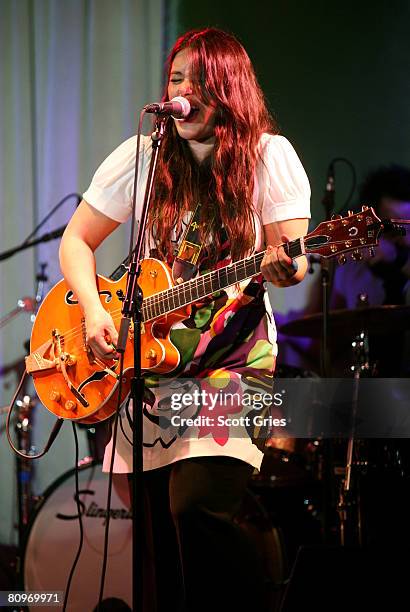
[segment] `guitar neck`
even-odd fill
[[[260,266],[266,251],[262,251],[224,267],[202,275],[144,299],[142,308],[143,320],[148,321],[165,315],[170,312],[191,304],[202,299],[207,296],[257,275],[260,271]],[[286,253],[293,259],[304,254],[303,238],[299,238],[283,245]]]

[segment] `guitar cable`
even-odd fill
[[[113,443],[109,474],[107,500],[106,519],[104,535],[104,540],[103,559],[101,576],[99,598],[96,610],[99,611],[102,602],[105,580],[108,556],[108,546],[113,474],[113,468],[117,438],[118,424],[121,407],[121,396],[124,365],[124,354],[120,355],[120,365],[118,389],[118,402],[115,414],[114,425],[112,437]],[[21,458],[27,460],[32,460],[41,458],[47,453],[55,439],[63,424],[65,419],[57,418],[45,447],[43,451],[35,455],[25,454],[15,447],[11,438],[10,431],[10,424],[12,411],[27,375],[27,370],[25,370],[20,380],[17,388],[8,409],[6,424],[6,433],[9,444],[12,450]],[[79,496],[79,475],[78,471],[79,459],[79,448],[77,432],[74,421],[72,423],[75,445],[75,488],[80,534],[80,540],[78,548],[67,582],[62,612],[66,611],[70,589],[75,570],[79,560],[82,550],[84,538],[84,530],[81,512]],[[128,441],[130,441],[127,435],[123,432]]]
[[[27,370],[25,369],[14,395],[9,406],[6,422],[6,433],[8,442],[14,453],[24,460],[32,460],[41,458],[48,452],[57,436],[63,424],[65,419],[57,418],[48,440],[43,450],[36,455],[28,454],[22,452],[14,446],[10,433],[10,427],[11,415],[18,396],[23,386],[24,381],[27,375]]]
[[[131,398],[130,396],[129,396],[126,402],[125,407],[125,411],[128,422],[131,429],[132,431],[133,425],[133,420],[130,414],[129,410],[129,406]],[[124,429],[122,419],[120,419],[120,427],[123,435],[127,441],[130,445],[130,446],[134,446],[132,441],[128,436]]]

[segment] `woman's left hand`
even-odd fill
[[[292,279],[295,275],[298,269],[298,264],[286,254],[283,246],[274,246],[268,245],[268,246],[261,264],[261,272],[265,279],[278,286],[285,286],[293,284]],[[289,242],[289,238],[283,234],[282,239],[283,242]]]

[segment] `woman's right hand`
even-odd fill
[[[111,315],[102,308],[94,308],[85,314],[85,323],[86,327],[87,343],[92,350],[95,356],[105,361],[109,361],[120,357],[115,348],[118,340],[118,334]]]

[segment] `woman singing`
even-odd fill
[[[266,249],[258,275],[207,296],[192,305],[190,314],[171,328],[171,340],[179,351],[180,361],[172,375],[174,383],[180,378],[199,381],[207,392],[251,387],[255,383],[271,390],[277,349],[275,326],[266,289],[267,283],[283,288],[301,282],[307,269],[305,257],[292,262],[280,244],[307,234],[310,192],[307,176],[290,142],[278,135],[246,51],[235,37],[215,28],[187,32],[177,40],[169,56],[165,101],[180,95],[188,100],[192,110],[184,120],[168,119],[160,152],[145,241],[145,257],[153,256],[173,266],[174,284],[187,279],[190,273],[201,275]],[[147,563],[155,573],[157,610],[259,610],[262,582],[258,556],[234,519],[253,469],[259,469],[263,457],[249,419],[241,434],[222,424],[224,416],[252,414],[252,406],[188,404],[176,409],[149,384],[144,411],[144,492],[149,502]],[[88,344],[96,356],[107,361],[116,356],[117,328],[101,303],[96,287],[94,251],[103,240],[131,215],[136,143],[136,136],[122,143],[100,166],[63,236],[60,254],[62,272],[78,298],[85,317]],[[141,209],[151,151],[151,138],[143,137],[139,152],[140,178],[137,194],[137,217]],[[132,472],[132,450],[126,436],[121,435],[117,442],[114,471]],[[194,269],[184,262],[187,234],[198,226],[197,259]],[[207,417],[188,429],[182,418]],[[131,437],[127,418],[122,419],[124,432]],[[106,448],[105,470],[110,462],[110,444]],[[191,222],[195,214],[198,224]]]

